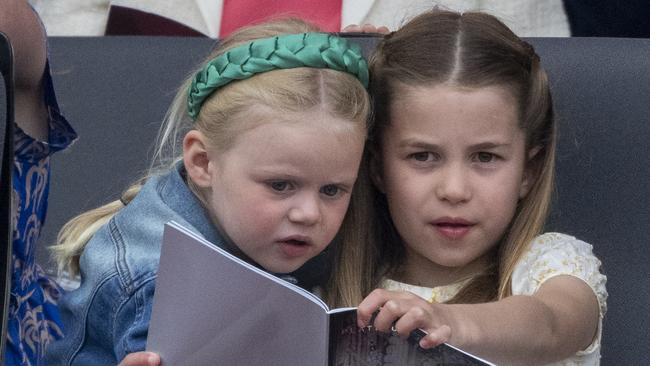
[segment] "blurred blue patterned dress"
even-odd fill
[[[48,112],[49,132],[48,141],[36,141],[17,127],[15,137],[15,160],[13,182],[14,187],[13,198],[15,209],[13,237],[13,273],[9,308],[8,335],[5,357],[5,365],[37,365],[49,343],[62,337],[63,331],[57,305],[62,290],[52,279],[48,278],[41,268],[35,262],[36,245],[46,216],[50,177],[50,155],[66,147],[76,139],[76,134],[59,111],[48,66],[47,65],[44,80],[44,97]]]

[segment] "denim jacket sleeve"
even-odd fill
[[[155,277],[153,276],[144,281],[140,287],[120,305],[115,314],[113,335],[115,348],[114,351],[117,361],[121,361],[127,354],[145,350],[154,293],[155,283]]]
[[[132,254],[121,240],[113,217],[108,224],[97,232],[86,247],[80,261],[83,281],[78,289],[66,294],[61,301],[62,316],[66,327],[64,338],[52,344],[46,353],[43,365],[89,365],[98,366],[109,365],[114,366],[129,353],[144,350],[146,345],[147,331],[150,318],[155,285],[156,271],[148,263],[128,261]]]
[[[120,286],[117,276],[112,276],[101,285],[94,294],[85,311],[85,319],[79,319],[79,324],[69,331],[63,339],[54,343],[52,348],[48,350],[44,364],[77,366],[86,365],[100,366],[107,365],[114,366],[129,353],[143,351],[146,345],[147,334],[155,283],[152,278],[146,281],[132,293],[128,294],[116,290],[115,286]]]

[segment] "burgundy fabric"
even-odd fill
[[[285,15],[297,16],[319,26],[323,31],[334,32],[340,31],[341,23],[341,16],[342,0],[224,0],[220,29],[220,38],[225,37],[233,31],[243,26],[261,22],[270,18]]]
[[[111,5],[105,34],[108,35],[137,35],[160,36],[189,36],[200,37],[205,35],[187,26],[173,20],[154,14],[126,7]]]

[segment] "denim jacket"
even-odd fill
[[[150,178],[136,197],[97,232],[88,243],[80,259],[80,267],[82,280],[79,288],[64,295],[60,303],[60,308],[65,330],[65,337],[50,346],[43,361],[45,365],[115,365],[129,353],[145,350],[164,224],[172,220],[179,223],[217,245],[232,250],[215,229],[204,208],[188,188],[178,168],[168,173]]]

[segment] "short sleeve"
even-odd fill
[[[600,272],[601,262],[593,253],[593,247],[589,244],[567,235],[558,233],[546,233],[535,238],[526,254],[516,266],[512,278],[512,295],[533,295],[546,280],[561,275],[568,275],[581,279],[593,290],[600,306],[600,317],[598,334],[593,343],[585,350],[581,351],[578,355],[590,353],[599,348],[602,329],[602,320],[607,308],[606,276]]]

